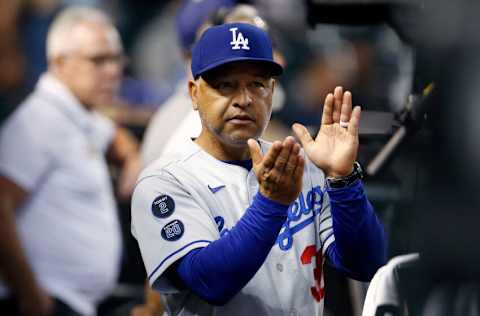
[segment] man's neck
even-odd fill
[[[219,160],[225,161],[242,160],[246,160],[250,159],[250,152],[246,143],[243,146],[239,145],[230,145],[225,143],[214,137],[208,137],[208,135],[202,133],[195,141],[201,148],[214,157]]]
[[[50,70],[49,73],[52,76],[67,89],[70,94],[77,100],[80,105],[84,107],[87,111],[92,111],[94,108],[94,106],[86,102],[85,102],[77,95],[76,94],[74,90],[70,84],[67,78],[65,78],[58,73]]]

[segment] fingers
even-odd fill
[[[352,94],[348,91],[346,91],[343,95],[343,99],[342,101],[340,118],[339,122],[349,122],[352,112]]]
[[[262,162],[256,166],[258,170],[255,170],[259,184],[259,192],[268,198],[283,204],[287,205],[296,199],[301,189],[303,174],[304,158],[300,155],[301,147],[291,135],[282,142],[276,141],[264,157]],[[273,168],[267,168],[266,165],[273,165]]]
[[[350,91],[343,92],[343,88],[341,86],[337,86],[334,90],[333,94],[328,94],[325,100],[322,117],[322,124],[332,124],[342,122],[349,122],[352,111],[352,95]]]
[[[257,165],[261,162],[263,158],[260,147],[257,141],[253,139],[248,139],[247,144],[249,148],[250,154],[252,159],[252,163],[255,165]]]
[[[338,123],[340,120],[341,111],[343,98],[343,88],[339,86],[337,86],[334,91],[333,98],[334,98],[333,103],[333,111],[332,115],[333,123]]]
[[[294,144],[293,144],[291,152],[289,156],[288,162],[286,163],[285,170],[285,175],[288,176],[294,175],[294,172],[297,166],[299,158],[301,157],[299,156],[300,150],[300,145],[296,143]]]
[[[351,135],[356,136],[358,136],[359,130],[359,125],[361,113],[361,107],[356,105],[351,114],[351,117],[349,122],[348,131]]]
[[[302,179],[303,177],[304,168],[305,164],[305,159],[303,156],[299,155],[298,156],[296,167],[294,171],[293,172],[293,177],[294,181],[298,181]]]
[[[313,140],[309,132],[306,127],[301,124],[297,123],[293,124],[292,128],[296,136],[299,140],[303,147],[306,148]]]
[[[280,173],[284,171],[286,165],[289,160],[290,155],[293,147],[294,147],[295,143],[295,141],[293,137],[290,136],[286,138],[282,144],[282,148],[276,160],[275,159],[274,170],[275,170]]]
[[[263,158],[263,167],[268,170],[273,168],[275,164],[275,162],[283,147],[282,142],[278,141],[275,141],[270,148],[267,153]],[[262,161],[259,162],[262,163]],[[253,158],[252,161],[253,163]]]
[[[333,110],[334,97],[330,92],[326,97],[325,99],[322,116],[321,124],[333,124],[333,116],[332,118]]]
[[[301,171],[303,176],[303,168],[301,164],[299,168],[299,161],[304,159],[300,154],[301,146],[297,143],[295,143],[294,137],[288,136],[282,144],[282,148],[276,160],[273,168],[267,171],[264,175],[265,177],[262,185],[272,191],[280,192],[289,191],[293,188],[301,187],[301,178],[295,175]]]
[[[282,142],[276,141],[260,163],[263,164],[261,170],[263,171],[267,181],[277,182],[284,178],[291,179],[298,165],[299,155],[301,148],[299,144],[295,142],[295,140],[291,135]],[[258,150],[252,148],[251,152]],[[252,154],[252,161],[254,159]],[[250,144],[254,147],[254,144]]]

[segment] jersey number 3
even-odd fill
[[[306,247],[302,253],[301,257],[300,257],[302,265],[308,265],[312,264],[313,257],[315,257],[315,266],[313,270],[314,275],[315,285],[311,287],[311,293],[314,299],[318,302],[324,298],[325,294],[325,289],[321,287],[322,271],[322,256],[321,251],[316,251],[316,245],[311,245]]]

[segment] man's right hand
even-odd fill
[[[48,316],[53,314],[55,306],[55,302],[46,292],[41,289],[37,288],[32,294],[21,297],[19,301],[20,309],[20,316]]]
[[[256,140],[252,139],[247,140],[253,164],[253,168],[259,183],[259,191],[263,196],[281,204],[288,205],[292,203],[298,196],[302,188],[302,180],[305,161],[300,152],[300,145],[296,143],[294,137],[288,136],[283,142],[279,141],[275,141],[270,148],[267,153],[263,156],[259,145]]]
[[[28,197],[28,192],[20,186],[8,178],[0,176],[0,268],[3,278],[7,283],[10,290],[14,294],[18,301],[21,316],[46,316],[52,314],[54,307],[54,302],[38,283],[23,248],[17,231],[15,215],[16,212]]]

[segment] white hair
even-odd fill
[[[72,43],[71,37],[73,29],[79,24],[87,22],[101,23],[114,28],[111,19],[102,11],[94,7],[80,6],[70,6],[60,12],[53,22],[49,29],[47,37],[46,50],[47,58],[50,59],[66,53],[74,48],[75,43]]]
[[[241,22],[251,24],[267,32],[268,32],[268,26],[263,19],[259,14],[257,9],[254,6],[246,4],[238,4],[226,15],[225,19],[225,23],[237,23]]]

